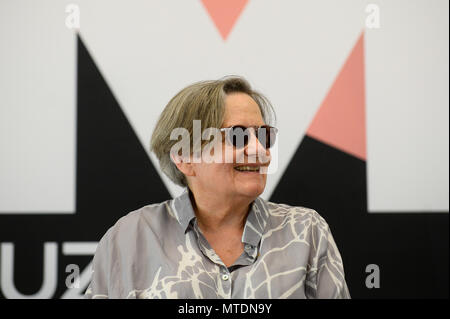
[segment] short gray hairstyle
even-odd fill
[[[178,92],[167,104],[159,118],[151,138],[150,150],[154,152],[159,161],[161,170],[176,184],[182,186],[188,186],[187,180],[184,174],[179,170],[171,159],[170,154],[171,147],[178,141],[169,139],[171,132],[176,128],[185,128],[190,134],[191,146],[193,143],[193,120],[201,120],[202,127],[209,128],[221,128],[224,119],[225,107],[225,98],[228,94],[237,93],[244,93],[252,97],[259,107],[265,123],[271,125],[275,120],[275,112],[270,102],[264,95],[252,89],[248,81],[242,77],[238,76],[227,76],[218,80],[201,81],[190,85]],[[209,141],[202,141],[201,146],[202,147]],[[191,155],[193,151],[191,147]]]

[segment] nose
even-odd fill
[[[247,157],[254,161],[248,161],[251,163],[256,163],[256,158],[258,162],[259,163],[266,164],[270,162],[270,150],[265,148],[260,142],[256,136],[255,132],[256,133],[254,128],[250,129],[249,128],[250,134],[248,144],[244,147],[244,152]]]

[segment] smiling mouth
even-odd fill
[[[260,166],[236,166],[238,167],[234,167],[234,169],[240,172],[252,173],[253,172],[259,173],[260,169]]]

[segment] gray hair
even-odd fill
[[[159,161],[161,169],[175,184],[182,186],[188,186],[187,180],[184,174],[179,170],[171,159],[170,154],[171,147],[178,141],[169,139],[171,132],[176,128],[185,128],[190,134],[191,146],[193,143],[193,120],[201,120],[202,127],[209,128],[209,127],[220,128],[224,120],[225,106],[225,98],[228,94],[237,93],[244,93],[253,98],[258,105],[265,123],[269,124],[275,121],[275,112],[269,100],[262,94],[252,89],[249,83],[243,77],[235,76],[228,76],[218,80],[201,81],[190,85],[178,92],[167,104],[159,118],[151,138],[150,150],[154,152]],[[201,141],[202,148],[208,141]]]

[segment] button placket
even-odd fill
[[[219,279],[223,288],[224,292],[226,296],[225,298],[231,298],[231,293],[232,295],[231,288],[231,275],[228,270],[225,266],[221,266],[220,268],[219,275]]]
[[[221,267],[221,272],[220,276],[223,281],[227,281],[230,277],[230,275],[227,268],[225,267]]]

